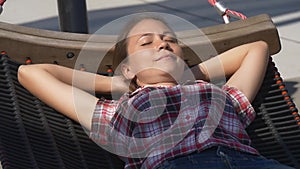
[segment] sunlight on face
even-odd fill
[[[127,44],[128,55],[128,64],[130,68],[131,73],[137,76],[139,80],[149,84],[163,82],[173,82],[181,78],[184,68],[185,63],[182,59],[183,53],[181,48],[178,43],[174,33],[163,23],[160,21],[152,19],[145,19],[134,26],[132,30],[129,32]]]

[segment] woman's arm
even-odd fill
[[[52,107],[63,114],[82,124],[82,125],[88,129],[90,129],[93,112],[98,99],[88,92],[95,90],[98,92],[107,93],[112,91],[111,86],[112,78],[95,74],[71,69],[57,65],[51,64],[37,64],[35,65],[23,65],[19,67],[18,74],[18,79],[21,84],[34,95],[51,107]]]
[[[262,41],[258,41],[251,43],[245,44],[231,49],[213,58],[201,63],[197,67],[191,68],[195,72],[201,72],[200,78],[209,81],[212,79],[222,78],[223,76],[230,77],[226,84],[229,86],[237,88],[244,93],[251,102],[255,97],[264,77],[269,58],[268,47],[267,43]],[[221,66],[224,69],[220,69]]]
[[[102,93],[110,93],[112,89],[111,88],[112,77],[104,76],[88,72],[76,70],[69,68],[53,64],[34,64],[32,65],[21,65],[20,69],[18,70],[22,70],[24,69],[27,71],[38,71],[42,70],[45,71],[55,77],[56,79],[69,85],[72,85],[76,87],[85,91],[97,92]],[[25,78],[29,78],[31,77],[27,77]],[[25,74],[20,74],[23,75]]]

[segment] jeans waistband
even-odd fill
[[[241,155],[250,155],[257,156],[257,155],[242,151],[234,149],[229,147],[223,146],[215,146],[208,148],[204,150],[197,152],[194,153],[202,153],[214,151],[214,152],[218,152],[222,151],[227,152],[232,154]]]

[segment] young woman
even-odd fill
[[[140,17],[129,23],[115,48],[116,52],[115,65],[119,64],[122,76],[107,77],[86,72],[81,72],[60,66],[48,64],[26,65],[19,68],[18,77],[21,84],[33,94],[58,111],[81,123],[90,133],[90,137],[104,148],[119,155],[126,163],[125,168],[230,168],[237,168],[286,169],[290,168],[275,161],[266,159],[250,146],[250,140],[245,129],[255,117],[255,112],[250,103],[254,98],[261,84],[269,58],[267,43],[260,41],[242,45],[229,50],[190,69],[187,68],[183,60],[183,52],[173,31],[162,19],[154,17]],[[102,98],[97,98],[88,92],[94,90],[100,93],[125,92],[118,100],[109,100]],[[229,78],[225,85],[219,87],[207,82],[224,77]],[[73,75],[76,71],[76,78],[83,81],[89,79],[94,84],[80,83],[73,83]],[[128,88],[127,81],[130,82],[130,91],[126,92]],[[75,97],[81,100],[76,102]]]

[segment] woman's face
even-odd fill
[[[175,82],[181,78],[184,68],[185,63],[182,59],[183,54],[182,50],[177,41],[173,32],[163,23],[157,20],[151,19],[145,19],[135,25],[128,34],[127,45],[128,58],[127,77],[132,78],[136,75],[139,82],[146,84],[154,84],[162,82]]]

